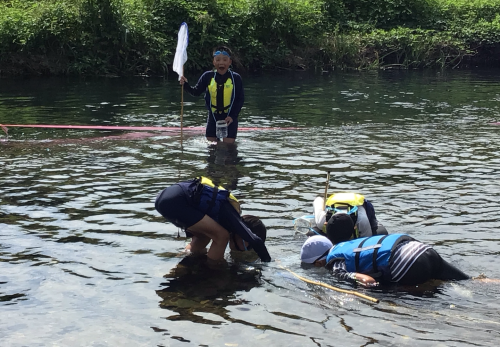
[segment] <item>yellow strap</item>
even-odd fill
[[[240,215],[242,213],[241,208],[239,202],[232,193],[229,193],[229,201],[231,204]],[[208,178],[203,176],[200,177],[200,182],[204,185],[206,185],[210,187],[215,187],[214,183]],[[217,188],[220,190],[226,190],[224,187],[220,186]]]

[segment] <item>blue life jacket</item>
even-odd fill
[[[345,260],[347,271],[365,274],[369,275],[375,278],[383,278],[389,281],[391,276],[390,271],[390,264],[392,252],[400,242],[414,239],[405,234],[391,234],[389,235],[379,235],[352,240],[340,243],[332,248],[327,257],[327,268],[334,260],[341,259]]]
[[[209,216],[213,219],[218,222],[219,213],[221,202],[228,200],[229,195],[229,191],[225,190],[220,190],[216,187],[211,187],[204,185],[199,196],[199,202],[198,207]]]
[[[222,187],[218,187],[208,178],[201,176],[201,177],[188,181],[178,183],[187,194],[192,201],[194,206],[198,208],[217,222],[219,221],[219,214],[221,203],[228,200],[239,214],[241,211],[237,199],[227,190]]]

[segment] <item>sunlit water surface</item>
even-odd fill
[[[244,76],[246,97],[240,127],[300,127],[296,130],[240,131],[236,147],[207,145],[202,132],[164,133],[54,129],[9,128],[9,136],[0,134],[0,345],[5,346],[467,346],[497,346],[500,340],[500,284],[482,284],[472,280],[453,283],[433,283],[411,288],[393,287],[370,291],[333,280],[324,269],[301,269],[298,257],[304,235],[294,235],[293,219],[311,212],[313,198],[324,193],[327,170],[332,171],[329,191],[352,190],[365,194],[374,204],[379,218],[390,232],[403,232],[434,246],[442,256],[472,276],[484,273],[489,278],[500,278],[500,222],[499,211],[500,127],[489,124],[499,120],[500,96],[499,71],[400,72],[313,74],[302,73]],[[39,124],[180,126],[180,89],[174,77],[168,79],[0,80],[0,124]],[[230,188],[243,204],[244,213],[259,215],[268,228],[267,245],[274,261],[268,264],[250,263],[254,259],[227,253],[228,267],[214,270],[181,255],[188,239],[154,210],[155,195],[167,185],[200,175],[212,177]],[[202,99],[184,95],[183,126],[203,126],[206,116]],[[280,266],[306,277],[347,289],[354,289],[381,300],[378,304],[302,282]]]

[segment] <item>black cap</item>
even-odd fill
[[[336,213],[330,218],[327,224],[327,236],[333,244],[336,244],[345,241],[350,240],[354,233],[354,223],[352,219],[349,214],[343,213]]]

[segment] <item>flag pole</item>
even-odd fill
[[[328,189],[330,178],[330,171],[327,171],[327,178],[325,186],[324,197],[324,201],[323,210],[326,210],[326,205]]]
[[[181,87],[181,104],[180,121],[181,135],[182,137],[183,121],[183,91],[184,89],[182,84]],[[182,75],[184,75],[184,69],[183,67],[183,71]]]

